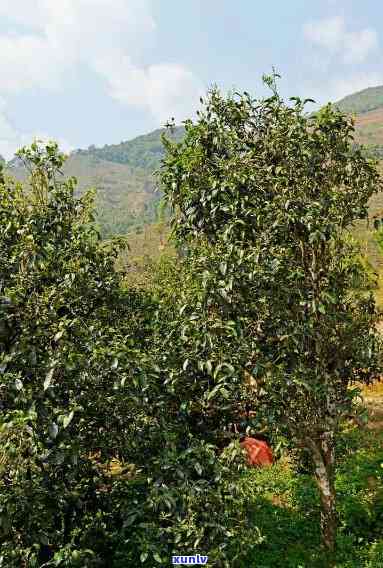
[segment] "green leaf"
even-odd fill
[[[49,434],[52,439],[54,439],[57,437],[58,431],[58,427],[56,423],[54,422],[53,422],[49,425],[48,430]]]
[[[61,330],[55,334],[54,339],[55,342],[59,341],[63,335],[64,334],[64,330]]]
[[[46,375],[43,386],[45,391],[48,389],[51,383],[53,376],[55,368],[53,366],[48,372]]]
[[[65,430],[72,420],[74,415],[74,411],[71,411],[69,414],[64,417],[63,422],[63,427]]]
[[[318,309],[320,313],[324,314],[326,313],[326,309],[324,304],[320,303],[318,307]]]
[[[146,552],[142,552],[140,556],[140,560],[142,564],[143,563],[147,560],[148,556],[148,553]]]
[[[206,399],[209,401],[215,397],[220,391],[223,387],[221,384],[217,384],[212,390],[208,392]]]

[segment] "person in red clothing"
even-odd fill
[[[265,440],[245,436],[240,442],[240,446],[246,451],[247,457],[247,462],[249,466],[256,467],[260,467],[269,466],[273,464],[273,455],[270,447]]]
[[[246,432],[249,417],[251,413],[247,412],[246,415],[247,420],[237,423],[229,423],[229,431],[233,432],[234,434],[239,435],[241,448],[245,450],[247,459],[247,463],[249,467],[261,467],[273,465],[273,454],[267,438],[263,433],[256,433],[249,437]]]

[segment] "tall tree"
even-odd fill
[[[106,499],[100,490],[106,479],[101,465],[118,454],[135,460],[135,439],[131,431],[139,424],[139,410],[131,398],[122,396],[118,389],[127,378],[127,370],[136,358],[132,345],[143,340],[146,333],[145,310],[140,310],[141,301],[136,294],[121,291],[121,278],[114,266],[120,246],[118,242],[102,243],[92,223],[91,195],[74,198],[75,180],[63,178],[60,172],[64,158],[54,143],[42,145],[36,143],[18,153],[30,172],[30,184],[24,187],[5,176],[0,181],[0,391],[1,414],[0,419],[0,523],[1,557],[6,566],[19,566],[27,562],[39,566],[54,556],[71,565],[89,565],[89,556],[106,555],[110,536],[103,528],[101,518],[107,518]],[[140,392],[141,388],[133,384],[130,393]],[[98,533],[98,544],[94,545],[93,536]],[[91,457],[97,452],[98,463]],[[120,368],[129,359],[124,371]]]
[[[242,531],[248,522],[245,505],[247,497],[232,464],[236,461],[231,452],[218,454],[215,433],[222,431],[226,416],[227,396],[223,388],[233,371],[227,363],[227,352],[240,352],[240,345],[233,331],[230,342],[223,333],[220,318],[206,322],[206,311],[198,306],[201,289],[194,285],[187,264],[181,268],[168,261],[153,292],[128,288],[115,264],[120,242],[103,242],[94,227],[90,196],[74,197],[75,179],[65,179],[60,172],[64,160],[55,143],[46,145],[34,144],[18,153],[31,173],[30,183],[23,186],[4,176],[0,180],[0,567],[47,566],[87,567],[163,566],[180,547],[208,554],[210,562],[227,567],[263,537],[256,531]],[[211,365],[202,365],[208,348]],[[222,394],[215,391],[215,377],[222,388]]]
[[[202,245],[204,251],[200,258],[201,270],[212,297],[222,297],[227,309],[227,317],[240,325],[247,352],[243,368],[253,377],[254,405],[259,416],[265,415],[271,427],[285,428],[296,443],[310,451],[321,500],[321,526],[324,547],[329,551],[334,550],[336,533],[336,512],[334,478],[336,462],[335,447],[342,419],[353,410],[359,390],[355,385],[375,380],[380,370],[379,341],[374,325],[376,317],[373,295],[366,291],[366,280],[356,247],[348,233],[354,222],[367,217],[369,197],[382,187],[375,165],[353,146],[353,121],[329,105],[315,114],[305,113],[306,102],[294,97],[287,105],[277,93],[276,76],[263,78],[272,91],[270,97],[256,101],[247,93],[223,97],[216,88],[210,92],[196,121],[185,121],[185,139],[177,145],[165,139],[167,154],[159,174],[160,182],[174,213],[173,228],[177,239],[195,251]]]

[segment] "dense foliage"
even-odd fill
[[[156,221],[156,212],[160,194],[155,191],[155,181],[153,174],[164,154],[164,150],[161,141],[161,129],[151,133],[123,143],[102,148],[91,147],[87,150],[77,150],[70,155],[63,165],[63,174],[67,177],[75,177],[78,181],[75,188],[76,196],[82,195],[90,188],[94,188],[96,192],[95,203],[97,226],[103,238],[108,239],[115,235],[123,235]],[[24,183],[28,181],[22,160],[16,157],[7,164],[7,172]],[[183,128],[177,128],[174,137],[178,141],[182,136]]]
[[[324,545],[330,549],[334,546],[336,518],[334,481],[335,443],[341,420],[353,410],[353,401],[359,390],[349,388],[352,384],[374,380],[380,373],[379,340],[374,327],[376,316],[372,295],[365,294],[364,271],[355,248],[346,233],[356,219],[366,218],[368,199],[382,187],[374,163],[365,158],[360,150],[352,148],[353,122],[329,105],[313,116],[304,113],[304,101],[295,99],[287,106],[278,95],[273,78],[264,78],[273,91],[270,98],[258,101],[246,94],[225,98],[216,89],[211,92],[196,122],[186,121],[184,141],[179,144],[166,143],[168,153],[160,176],[165,193],[175,212],[174,231],[179,240],[187,243],[200,259],[200,267],[212,311],[220,310],[224,321],[234,321],[242,337],[243,368],[251,375],[255,384],[253,404],[258,416],[264,415],[271,428],[282,429],[311,454],[322,501],[322,528]]]
[[[347,231],[355,220],[366,217],[368,198],[381,187],[375,167],[352,143],[353,125],[344,115],[328,106],[315,116],[307,116],[299,98],[287,106],[278,95],[273,78],[266,78],[273,95],[258,102],[246,94],[223,97],[216,89],[211,92],[196,122],[186,121],[184,138],[177,134],[167,142],[160,178],[171,209],[177,254],[163,255],[142,274],[145,284],[129,278],[129,251],[123,238],[102,241],[95,222],[92,193],[78,197],[75,179],[63,176],[64,158],[55,144],[35,144],[20,151],[17,158],[29,175],[28,183],[17,182],[0,172],[0,567],[12,568],[161,566],[169,564],[172,554],[204,554],[212,566],[278,565],[281,560],[278,530],[272,535],[273,518],[287,530],[288,565],[324,565],[327,556],[319,550],[319,532],[314,527],[320,511],[311,477],[293,472],[305,470],[299,458],[302,447],[311,455],[321,496],[324,544],[331,549],[334,543],[335,452],[347,454],[350,442],[342,430],[343,418],[356,409],[356,382],[371,382],[380,371],[379,341],[374,328],[376,315],[361,257]],[[357,559],[374,568],[381,557],[378,466],[380,445],[365,472],[375,481],[370,493],[351,479],[362,506],[343,495],[347,464],[342,462],[338,475],[341,550],[336,558],[346,566],[359,529],[368,519],[370,534]],[[266,473],[246,472],[233,423],[250,432],[267,432],[278,458],[282,446],[299,447],[290,453],[291,467],[285,457]],[[156,218],[158,231],[163,236],[167,210],[153,201],[149,214]],[[299,529],[314,545],[303,552],[291,545]],[[284,490],[280,502],[270,501],[268,492]],[[158,162],[157,141],[153,139],[153,159]]]
[[[189,306],[180,306],[185,297],[169,292],[159,296],[161,278],[151,294],[122,287],[122,275],[115,270],[115,260],[123,242],[102,243],[93,227],[89,196],[74,198],[74,180],[63,180],[60,175],[63,159],[55,145],[34,146],[19,153],[31,175],[29,190],[2,176],[0,187],[1,363],[0,562],[1,567],[38,566],[98,566],[119,567],[167,563],[172,553],[195,550],[208,555],[218,565],[228,565],[261,539],[255,528],[248,543],[248,534],[240,529],[249,525],[244,488],[237,483],[241,461],[236,445],[220,454],[215,432],[224,426],[225,410],[220,415],[216,400],[214,416],[206,412],[216,394],[214,379],[221,381],[233,371],[223,360],[213,376],[200,365],[207,346],[200,340],[207,322],[189,317],[196,299],[191,287],[188,298]],[[230,359],[227,349],[229,342],[211,320],[209,351],[213,357]],[[231,344],[238,349],[235,334]],[[227,391],[223,402],[229,408]],[[180,271],[173,277],[179,282]]]

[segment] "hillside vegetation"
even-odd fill
[[[363,144],[369,146],[376,146],[383,147],[383,106],[380,108],[358,115],[355,120],[358,138],[358,141]],[[383,156],[380,152],[379,157]]]
[[[157,205],[161,195],[157,192],[153,173],[159,166],[164,154],[164,150],[161,139],[164,129],[158,129],[152,132],[121,143],[77,150],[70,155],[63,169],[64,176],[75,176],[78,180],[77,195],[81,195],[86,188],[93,187],[97,193],[96,203],[98,223],[103,237],[107,238],[115,234],[138,233],[146,225],[155,222]],[[383,86],[368,89],[349,95],[336,104],[342,111],[356,113],[356,131],[357,141],[373,149],[376,156],[383,156]],[[382,256],[370,231],[365,224],[358,224],[356,234],[363,244],[363,248],[375,269],[380,268],[382,264]],[[380,215],[383,210],[383,197],[377,194],[370,202],[370,216]],[[9,169],[10,174],[24,181],[26,176],[18,161],[14,161]],[[184,127],[176,127],[172,135],[174,140],[180,141],[184,133]]]
[[[156,191],[155,179],[153,173],[159,166],[164,153],[161,137],[165,130],[161,129],[120,144],[106,146],[102,148],[90,147],[86,150],[77,150],[70,155],[64,165],[62,170],[64,177],[76,177],[78,181],[76,195],[82,195],[86,188],[94,188],[97,195],[96,199],[97,219],[102,236],[106,238],[116,234],[124,234],[155,220],[157,203],[161,196]],[[13,160],[8,165],[8,173],[22,181],[26,180],[27,175],[19,160]],[[173,134],[167,133],[168,137],[178,140],[182,137],[183,128],[175,128]]]
[[[161,136],[165,131],[165,129],[158,129],[150,133],[137,137],[132,140],[123,142],[119,144],[107,145],[101,148],[91,147],[86,150],[78,150],[76,154],[82,156],[88,156],[99,159],[112,162],[131,166],[133,168],[139,168],[149,173],[157,169],[164,154],[163,145],[161,141]],[[168,133],[167,136],[172,138],[175,141],[179,141],[183,138],[184,131],[183,127],[176,127],[172,134]]]
[[[382,172],[383,144],[383,86],[368,88],[347,96],[335,104],[343,112],[352,113],[355,118],[356,141],[366,147],[368,151],[380,161],[379,168]],[[374,218],[383,218],[383,196],[379,193],[373,196],[369,202],[369,222],[358,222],[353,233],[362,245],[362,251],[368,259],[379,278],[379,288],[377,292],[377,299],[383,307],[382,281],[383,263],[383,254],[376,240],[376,235],[373,226]]]
[[[375,87],[371,87],[345,97],[336,103],[337,107],[344,112],[357,114],[364,113],[383,107],[383,86],[379,86]]]

